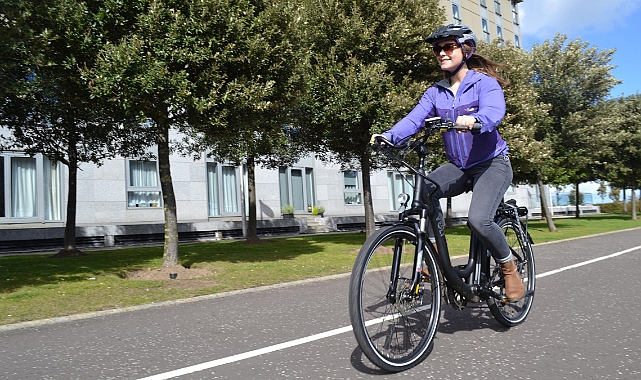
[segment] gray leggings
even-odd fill
[[[462,170],[450,163],[444,165],[431,172],[427,177],[439,184],[440,188],[435,194],[436,199],[456,196],[470,190],[468,181],[471,181],[473,193],[468,215],[468,225],[498,262],[506,262],[512,259],[510,249],[505,239],[503,232],[493,220],[497,208],[512,180],[513,174],[511,165],[508,156],[500,155],[490,160]],[[432,192],[435,188],[435,184],[425,180],[426,186],[423,197],[423,201],[428,203],[427,191]],[[437,200],[436,205],[440,214],[440,204]]]

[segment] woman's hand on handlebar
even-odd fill
[[[370,139],[369,143],[371,144],[369,145],[374,145],[381,140],[386,140],[384,141],[391,145],[385,136],[381,134],[373,134]]]
[[[457,117],[455,124],[459,126],[467,127],[467,129],[460,129],[456,131],[459,133],[465,133],[471,131],[475,124],[476,123],[478,122],[476,118],[472,116],[466,115],[461,115]]]

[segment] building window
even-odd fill
[[[517,35],[514,36],[515,42],[515,46],[520,48],[521,47],[520,42],[519,36]]]
[[[344,174],[344,200],[345,204],[350,205],[358,205],[362,204],[362,194],[361,187],[359,184],[359,177],[358,172],[354,171],[345,171]]]
[[[500,38],[498,39],[503,40],[502,29],[500,26],[497,26],[497,38]]]
[[[514,0],[511,3],[512,14],[513,22],[515,25],[519,25],[519,20],[517,4]]]
[[[454,4],[452,4],[452,9],[454,22],[461,23],[461,19],[458,5]]]
[[[0,160],[0,220],[9,221],[17,219],[24,221],[62,221],[62,165],[58,162],[53,162],[41,155],[30,157],[19,155],[1,155]]]
[[[157,208],[162,207],[162,192],[160,186],[159,174],[156,161],[128,160],[127,181],[127,208]]]
[[[494,2],[495,14],[500,16],[501,14],[501,4],[500,0],[495,0]]]
[[[486,0],[480,0],[480,3],[481,7],[486,8],[487,8],[487,5]]]
[[[312,168],[305,168],[295,167],[291,168],[281,167],[279,170],[279,180],[280,198],[281,206],[288,205],[293,205],[296,212],[308,212],[310,206],[316,205],[314,176]]]
[[[488,25],[488,21],[486,19],[482,19],[482,25],[483,39],[485,43],[490,43],[491,41],[489,29]]]
[[[398,196],[402,193],[406,193],[412,197],[413,193],[414,180],[414,176],[409,174],[394,172],[388,172],[388,187],[389,209],[392,211],[397,211],[399,206],[398,201]],[[411,205],[411,199],[410,202]]]
[[[47,221],[61,220],[62,218],[62,168],[62,164],[51,162],[47,157],[43,157],[43,178],[44,210],[44,220]]]
[[[4,166],[5,158],[4,156],[0,156],[0,219],[6,217],[6,210],[5,189],[5,170]]]
[[[208,215],[212,217],[228,215],[239,215],[239,210],[240,189],[239,182],[239,169],[236,167],[213,162],[207,162],[207,169],[208,210]]]
[[[37,180],[36,159],[29,157],[12,157],[10,169],[11,173],[11,217],[16,218],[33,218],[37,217],[37,200],[36,196],[37,192],[36,186]]]

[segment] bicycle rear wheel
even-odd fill
[[[532,247],[530,243],[529,236],[525,236],[525,233],[520,225],[514,225],[513,221],[507,218],[503,218],[498,223],[502,230],[515,258],[517,267],[521,276],[526,291],[525,296],[517,300],[510,302],[505,302],[492,298],[488,299],[487,303],[492,314],[497,321],[504,326],[508,327],[512,327],[524,322],[532,308],[535,286],[535,265]],[[491,285],[496,292],[505,295],[505,289],[501,270],[498,264],[494,261],[490,269],[491,277]]]
[[[356,339],[362,351],[372,363],[389,372],[397,372],[413,367],[429,355],[431,345],[438,327],[441,305],[440,273],[433,257],[426,252],[424,260],[429,276],[424,275],[418,291],[411,289],[413,266],[417,237],[414,229],[404,226],[395,226],[380,229],[367,240],[361,249],[354,265],[350,281],[349,302],[349,310],[351,322]],[[398,275],[392,278],[392,268],[393,254],[395,250],[401,254],[401,263]],[[394,284],[392,297],[387,297],[390,283]]]

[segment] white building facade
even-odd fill
[[[78,246],[104,247],[162,241],[164,216],[157,162],[123,158],[107,160],[102,166],[82,164],[78,173],[76,215]],[[363,229],[364,225],[364,208],[361,172],[342,172],[339,165],[329,165],[309,156],[291,167],[283,167],[277,170],[256,168],[257,215],[259,235]],[[6,252],[61,247],[67,208],[68,172],[66,166],[52,162],[41,155],[30,157],[18,152],[2,152],[0,156],[0,251]],[[245,168],[206,160],[172,155],[171,168],[181,239],[187,241],[242,236],[247,216],[247,181]],[[396,198],[401,191],[411,193],[412,177],[383,169],[371,175],[374,211],[379,222],[395,218]],[[511,187],[506,196],[534,210],[537,206],[538,197],[531,187]],[[453,217],[465,219],[471,194],[464,194],[453,199]],[[287,220],[281,216],[281,206],[291,203],[295,208],[295,219]],[[324,219],[311,214],[313,206],[324,206]]]
[[[107,160],[102,166],[83,164],[78,172],[76,216],[78,245],[100,247],[162,241],[164,216],[157,162],[122,158]],[[341,172],[339,165],[328,165],[309,156],[293,166],[273,170],[256,168],[256,192],[259,235],[344,230],[364,227],[364,210],[361,172]],[[61,247],[67,207],[68,169],[59,163],[53,163],[41,155],[29,157],[19,152],[0,152],[0,251]],[[171,171],[176,198],[180,237],[184,240],[215,239],[242,236],[246,225],[247,205],[247,180],[244,168],[208,160],[204,154],[197,160],[177,155],[171,156]],[[441,4],[451,17],[450,22],[462,22],[471,26],[487,42],[497,37],[511,41],[519,47],[518,1],[492,0],[441,0]],[[371,179],[374,210],[378,221],[395,218],[396,198],[400,192],[411,193],[412,177],[385,170],[373,173]],[[507,191],[506,199],[513,198],[536,214],[541,214],[537,188],[526,186],[514,186]],[[464,194],[453,199],[452,210],[454,218],[466,218],[471,194]],[[284,220],[281,215],[282,205],[294,205],[296,219]],[[325,218],[316,218],[312,213],[313,206],[324,206]]]

